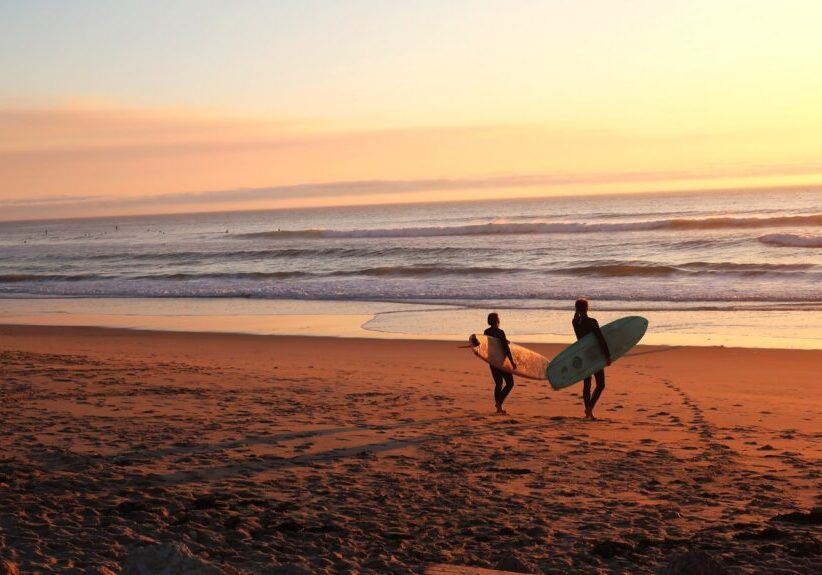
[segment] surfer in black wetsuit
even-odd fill
[[[494,395],[498,414],[505,414],[502,405],[514,385],[513,375],[498,369],[490,365],[490,369],[495,385]],[[495,312],[488,314],[487,323],[491,326],[484,331],[484,335],[494,337],[501,341],[506,358],[510,361],[512,368],[516,369],[516,364],[513,359],[507,338],[503,330],[499,328],[500,320],[499,315]],[[504,388],[502,386],[503,379],[506,384]]]
[[[576,336],[578,340],[589,333],[593,332],[606,358],[607,365],[611,366],[611,355],[606,341],[601,331],[597,320],[588,316],[589,304],[588,300],[581,298],[575,302],[575,313],[572,323]],[[583,395],[586,418],[594,420],[593,410],[605,387],[605,375],[604,369],[595,373],[596,386],[592,397],[591,392],[591,383],[593,379],[589,376],[584,379]]]

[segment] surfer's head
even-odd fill
[[[489,326],[495,326],[499,325],[500,321],[498,313],[494,312],[490,313],[489,313],[487,318],[487,322]]]
[[[587,315],[589,308],[589,301],[584,298],[578,298],[575,303],[575,310],[578,315]]]

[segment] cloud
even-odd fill
[[[98,201],[102,199],[100,196],[88,196],[77,195],[75,196],[60,196],[42,197],[29,199],[25,198],[21,198],[5,200],[0,200],[0,207],[12,207],[16,206],[29,207],[33,207],[45,205],[62,204],[73,204],[78,205],[94,201]]]
[[[351,195],[371,195],[404,194],[419,192],[441,192],[475,190],[512,190],[534,188],[548,188],[560,186],[611,183],[687,181],[720,178],[807,174],[822,174],[822,162],[809,164],[728,168],[708,171],[630,172],[594,174],[543,174],[509,175],[462,178],[431,178],[400,180],[369,180],[309,183],[293,185],[166,194],[134,201],[157,203],[214,203],[248,201],[261,201],[291,198],[326,198]]]
[[[808,159],[818,157],[817,133],[811,129],[804,139],[784,133],[776,144],[753,133],[647,134],[624,133],[597,127],[559,124],[396,127],[391,129],[333,130],[319,123],[230,117],[187,110],[122,109],[90,106],[43,109],[0,109],[0,219],[10,219],[263,208],[344,203],[415,201],[482,198],[561,193],[628,191],[717,186],[717,180],[750,179],[771,185],[822,176],[822,163]]]
[[[282,135],[306,128],[303,124],[265,119],[219,115],[194,110],[99,107],[81,107],[31,108],[0,108],[0,152],[35,153],[39,151],[74,150],[98,150],[105,147],[123,148],[130,146],[181,144],[194,141],[231,141],[250,134]]]
[[[10,215],[22,216],[33,210],[50,208],[64,215],[73,215],[79,213],[155,213],[170,205],[198,212],[205,206],[215,211],[225,206],[272,207],[279,201],[293,199],[386,196],[425,193],[468,191],[501,191],[516,197],[516,190],[541,189],[606,184],[680,182],[761,176],[818,174],[822,179],[822,162],[809,164],[748,167],[743,166],[710,171],[629,172],[594,174],[536,174],[457,178],[429,178],[398,180],[364,180],[306,183],[301,184],[161,194],[150,196],[114,199],[97,196],[55,196],[47,198],[0,200],[0,208]]]

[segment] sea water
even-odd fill
[[[710,192],[576,197],[83,219],[0,223],[0,308],[7,316],[26,302],[44,310],[43,297],[64,308],[67,298],[110,302],[135,315],[173,309],[228,310],[238,315],[295,314],[315,316],[351,313],[368,317],[359,327],[372,333],[423,336],[452,335],[480,329],[487,309],[506,314],[508,330],[541,341],[562,340],[570,330],[565,321],[576,297],[588,297],[603,320],[638,312],[652,319],[649,334],[668,335],[655,341],[674,343],[687,334],[686,343],[741,343],[757,334],[784,341],[787,347],[822,347],[822,187],[789,190]]]

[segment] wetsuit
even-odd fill
[[[610,360],[611,356],[607,343],[596,320],[587,316],[576,313],[572,322],[573,327],[578,340],[588,334],[593,332],[605,356]],[[593,409],[605,387],[605,375],[604,369],[595,373],[596,385],[593,396],[591,396],[591,384],[592,380],[591,376],[584,378],[583,397],[586,410]]]
[[[490,369],[495,385],[495,390],[494,394],[496,405],[501,406],[513,387],[514,383],[513,375],[498,369],[490,365]],[[509,347],[507,338],[503,330],[497,327],[491,326],[484,331],[484,335],[494,337],[501,341],[505,355],[513,366],[514,361]],[[506,384],[504,388],[502,386],[503,379]]]

